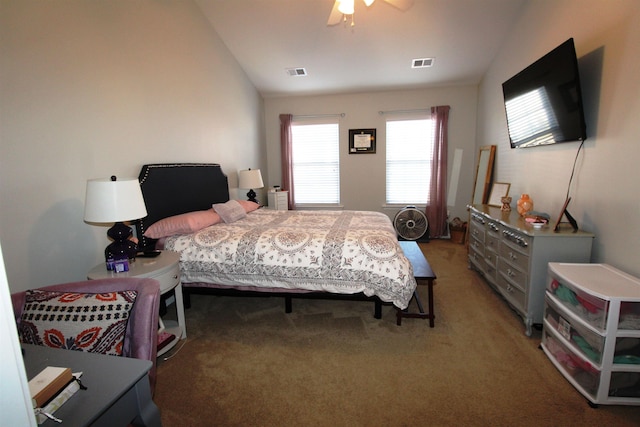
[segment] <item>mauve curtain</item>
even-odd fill
[[[280,114],[281,146],[282,182],[281,186],[283,190],[288,190],[288,206],[289,210],[293,210],[295,206],[294,201],[294,191],[292,155],[292,136],[291,125],[293,114]]]
[[[448,118],[450,107],[448,106],[431,107],[431,118],[434,122],[434,147],[430,194],[425,211],[429,224],[429,234],[431,238],[438,238],[446,235],[447,227],[446,223],[447,219],[446,190],[447,169],[448,133]]]

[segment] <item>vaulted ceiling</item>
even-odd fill
[[[362,0],[355,0],[354,27],[349,20],[330,27],[326,24],[335,0],[196,0],[206,17],[262,95],[266,97],[407,89],[434,86],[478,83],[528,0],[415,0],[409,9],[402,11],[384,0],[377,0],[367,8]],[[412,69],[412,60],[417,58],[434,58],[433,67]],[[305,68],[307,76],[289,76],[289,68]]]

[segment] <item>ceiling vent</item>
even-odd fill
[[[289,68],[287,69],[286,70],[288,75],[291,76],[307,76],[307,73],[305,68]]]
[[[419,59],[413,59],[412,62],[412,68],[425,68],[433,66],[434,58],[421,58]]]

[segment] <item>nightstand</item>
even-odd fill
[[[185,321],[182,289],[180,281],[179,254],[171,251],[162,251],[159,256],[152,258],[142,258],[138,257],[134,262],[129,265],[129,271],[117,273],[107,270],[104,263],[99,264],[89,271],[87,278],[91,280],[109,278],[137,277],[152,278],[158,280],[160,284],[160,293],[163,295],[173,291],[175,298],[175,302],[177,322],[170,320],[164,320],[160,319],[160,328],[159,333],[163,330],[168,333],[175,335],[175,338],[168,344],[158,351],[158,356],[162,355],[174,347],[181,338],[186,338],[186,325]]]
[[[275,192],[271,190],[268,194],[268,208],[275,210],[288,210],[288,191],[279,191]]]

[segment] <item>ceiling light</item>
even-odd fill
[[[339,0],[340,1],[339,3],[338,10],[345,15],[353,15],[354,13],[354,0]]]
[[[327,24],[329,26],[337,25],[341,22],[347,22],[349,16],[351,20],[351,27],[355,26],[354,25],[355,3],[361,1],[368,7],[372,5],[375,0],[334,0],[334,4],[328,19]],[[383,0],[388,4],[404,12],[413,6],[414,0]]]

